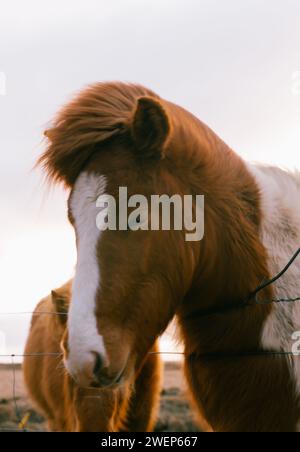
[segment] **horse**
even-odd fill
[[[173,318],[177,318],[179,335],[184,346],[184,369],[190,392],[200,418],[215,432],[295,432],[300,430],[300,359],[290,354],[294,332],[300,329],[299,303],[271,303],[276,299],[298,298],[300,291],[300,264],[297,260],[278,281],[263,288],[257,296],[257,302],[250,305],[245,301],[261,284],[283,268],[300,244],[300,211],[297,204],[300,194],[300,174],[287,172],[278,168],[248,163],[229,147],[207,126],[191,113],[141,85],[118,82],[108,82],[89,85],[62,108],[45,134],[47,146],[39,160],[50,182],[63,184],[70,193],[68,204],[68,217],[75,230],[78,255],[64,349],[64,360],[67,370],[79,386],[120,387],[130,382],[144,361],[155,341],[165,330]],[[96,203],[99,196],[113,197],[120,204],[119,187],[126,187],[129,195],[141,194],[148,199],[152,196],[204,196],[205,233],[203,239],[187,241],[184,226],[180,231],[175,228],[152,230],[145,228],[105,228],[109,208],[102,206],[102,227],[96,219],[101,207]],[[193,200],[193,214],[197,208]]]
[[[62,362],[60,345],[64,336],[70,303],[72,286],[70,281],[58,289],[54,290],[38,304],[33,315],[30,332],[25,349],[25,356],[23,364],[24,379],[29,393],[37,408],[47,420],[49,430],[56,432],[75,432],[152,431],[156,421],[161,378],[161,366],[156,343],[152,350],[152,354],[147,357],[140,372],[136,377],[134,386],[127,385],[120,388],[80,388],[66,372]]]

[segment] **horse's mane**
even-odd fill
[[[67,186],[71,186],[87,161],[95,151],[96,145],[125,132],[134,112],[138,99],[143,96],[159,98],[154,92],[140,85],[115,82],[109,83],[96,83],[82,91],[60,111],[54,120],[51,128],[44,133],[47,139],[47,148],[38,161],[38,165],[43,166],[49,181],[54,182],[62,182]]]

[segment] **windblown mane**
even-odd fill
[[[71,186],[87,161],[97,149],[96,145],[127,131],[127,126],[133,114],[138,99],[143,96],[149,96],[160,99],[155,93],[140,85],[121,83],[96,83],[84,90],[60,111],[54,120],[51,128],[45,132],[48,143],[45,151],[38,161],[38,165],[42,165],[50,181],[55,182],[62,182],[67,186]]]

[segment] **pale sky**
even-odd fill
[[[300,167],[300,0],[50,0],[0,0],[0,84],[6,77],[5,96],[0,85],[0,204],[1,209],[0,260],[1,289],[0,312],[32,310],[40,298],[48,293],[50,289],[61,284],[71,275],[75,262],[75,249],[73,233],[66,220],[65,194],[60,190],[47,192],[39,171],[31,171],[35,161],[42,150],[42,132],[55,112],[75,92],[92,81],[119,80],[143,83],[162,96],[187,108],[209,125],[244,158],[280,165],[291,168]],[[0,355],[1,351],[1,330],[5,335],[9,352],[22,352],[29,316],[0,316]]]

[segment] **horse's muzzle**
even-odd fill
[[[106,388],[118,386],[122,384],[123,378],[125,371],[121,371],[118,375],[113,375],[115,376],[110,375],[108,370],[105,366],[105,364],[101,356],[97,354],[96,356],[96,360],[93,373],[94,377],[93,382],[91,386],[98,388]]]

